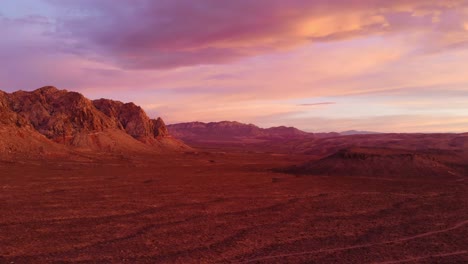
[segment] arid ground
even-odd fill
[[[0,263],[439,263],[468,263],[468,181],[463,177],[404,178],[345,176],[298,176],[273,172],[272,168],[285,167],[306,162],[310,156],[233,151],[221,152],[213,150],[209,152],[189,152],[182,154],[145,156],[121,159],[101,157],[86,161],[52,161],[36,160],[0,164]]]
[[[468,0],[217,0],[80,0],[0,0],[0,213],[0,264],[151,263],[207,264],[218,263],[366,264],[421,263],[468,264]]]

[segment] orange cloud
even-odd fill
[[[467,96],[468,74],[468,40],[467,28],[468,6],[467,1],[339,0],[316,0],[201,1],[137,1],[131,4],[123,1],[117,6],[115,0],[89,1],[47,0],[59,9],[55,17],[30,16],[28,20],[0,17],[0,35],[9,37],[0,43],[2,89],[32,89],[48,84],[72,90],[78,90],[93,98],[105,97],[139,103],[154,116],[161,115],[169,122],[198,120],[207,121],[230,119],[267,125],[292,125],[313,130],[346,130],[350,129],[373,130],[372,123],[387,131],[392,128],[404,131],[438,130],[447,125],[444,131],[462,130],[461,123],[468,114],[462,103],[453,98]],[[299,107],[305,102],[337,102],[324,107]],[[309,125],[315,122],[320,123],[320,128]]]
[[[63,5],[69,10],[75,7],[88,16],[76,16],[58,17],[60,28],[58,36],[65,36],[77,43],[80,50],[116,64],[123,68],[144,69],[155,69],[206,64],[219,64],[228,63],[236,60],[300,46],[312,42],[338,40],[412,30],[423,30],[437,32],[438,37],[444,37],[446,31],[453,36],[463,28],[457,28],[450,22],[462,19],[463,15],[458,12],[468,5],[465,1],[448,0],[444,1],[421,0],[409,1],[398,0],[394,1],[372,0],[348,1],[343,0],[327,1],[323,0],[313,1],[300,0],[284,1],[249,1],[245,0],[222,2],[208,0],[192,1],[141,2],[137,5],[115,5],[113,1],[106,0],[98,2],[90,1],[76,3],[69,1],[54,1],[58,6]]]

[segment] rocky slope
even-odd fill
[[[30,92],[20,91],[10,93],[0,92],[0,153],[18,153],[22,151],[22,146],[26,149],[34,148],[37,144],[39,149],[46,150],[65,146],[69,149],[84,151],[127,152],[158,152],[184,149],[188,148],[185,144],[169,135],[162,119],[150,119],[140,107],[132,103],[124,103],[112,100],[102,99],[91,101],[79,93],[60,90],[54,87],[48,86]],[[15,142],[20,143],[19,147],[11,149],[11,145]],[[34,139],[35,143],[30,141]]]
[[[93,100],[94,106],[112,120],[116,124],[119,129],[123,129],[129,135],[143,142],[150,142],[156,138],[160,138],[170,136],[165,125],[161,118],[155,119],[150,119],[143,110],[142,108],[132,103],[122,103],[122,102],[105,99]]]
[[[352,147],[353,148],[344,149],[324,158],[287,169],[286,171],[299,174],[345,176],[384,177],[420,178],[435,177],[451,177],[457,174],[454,169],[450,168],[439,159],[437,155],[413,151],[397,149],[374,148]]]
[[[0,160],[12,160],[19,156],[24,157],[30,157],[34,154],[43,156],[47,155],[51,152],[56,153],[65,153],[65,151],[62,147],[47,139],[35,130],[27,119],[12,110],[10,106],[9,94],[8,94],[0,90]]]

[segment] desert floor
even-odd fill
[[[271,172],[272,168],[296,164],[306,160],[306,156],[250,153],[206,153],[202,152],[170,156],[156,156],[117,160],[102,158],[97,162],[30,161],[21,163],[0,163],[0,263],[277,263],[468,263],[468,181],[463,178],[416,179],[322,176],[296,176]]]

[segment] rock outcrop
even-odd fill
[[[110,120],[93,106],[92,102],[79,93],[62,90],[58,90],[57,88],[48,86],[36,90],[31,92],[20,91],[12,93],[8,96],[11,110],[29,122],[37,131],[53,141],[67,144],[72,142],[75,137],[81,133],[97,132],[101,132],[115,127],[115,123]]]
[[[21,130],[22,137],[16,140],[22,141],[31,135],[35,138],[39,137],[44,142],[57,143],[80,150],[116,151],[121,153],[127,151],[148,152],[176,150],[189,148],[187,146],[169,135],[162,119],[150,119],[141,108],[133,103],[124,103],[112,100],[102,99],[92,101],[86,98],[80,93],[61,90],[51,86],[47,86],[30,92],[24,91],[18,91],[10,94],[0,91],[0,122],[2,128],[0,137],[9,135],[8,141],[15,140],[12,135]],[[49,147],[44,145],[43,149]]]
[[[135,138],[143,141],[154,138],[168,136],[167,129],[161,118],[155,119],[150,119],[143,110],[142,108],[132,103],[122,103],[122,102],[105,99],[101,99],[92,101],[95,107],[113,120],[120,129],[124,129],[128,134]]]
[[[163,137],[169,135],[169,133],[168,129],[163,120],[159,117],[157,119],[153,119],[151,120],[153,124],[153,135],[156,137]]]

